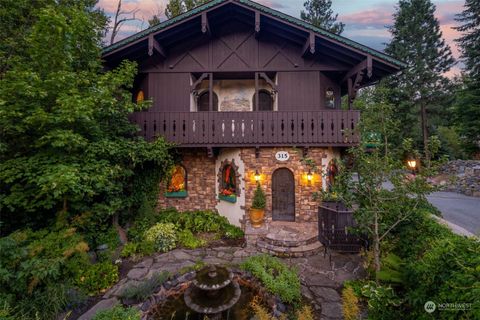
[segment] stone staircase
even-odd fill
[[[271,222],[263,233],[257,235],[255,242],[258,251],[281,257],[305,257],[314,255],[319,253],[323,250],[323,246],[318,240],[318,231],[316,223],[302,223],[280,222]]]

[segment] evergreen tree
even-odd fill
[[[480,1],[476,0],[466,0],[465,9],[460,15],[459,13],[457,21],[464,23],[456,29],[462,32],[462,36],[457,41],[462,49],[462,58],[465,64],[465,72],[464,81],[462,89],[457,92],[457,99],[455,105],[456,122],[458,130],[463,139],[468,152],[472,154],[478,152],[480,148]]]
[[[345,25],[341,22],[337,22],[338,14],[334,14],[331,8],[332,2],[331,0],[307,0],[304,4],[305,11],[301,10],[301,19],[313,25],[327,30],[333,33],[338,34],[342,33]]]
[[[170,19],[183,13],[192,9],[209,1],[211,0],[169,0],[169,2],[166,7],[165,11],[165,15],[166,15],[168,19]]]
[[[155,26],[156,25],[160,23],[161,22],[159,17],[158,15],[154,15],[153,17],[152,15],[152,18],[148,20],[149,27]]]
[[[399,137],[400,142],[403,138],[412,137],[412,131],[415,138],[422,137],[425,156],[428,166],[430,159],[430,154],[428,150],[428,138],[429,134],[428,119],[430,113],[442,108],[445,100],[444,94],[448,91],[449,81],[444,75],[453,66],[454,62],[450,49],[442,37],[438,20],[434,17],[435,7],[430,0],[400,0],[397,10],[394,14],[394,24],[389,29],[393,37],[386,49],[387,53],[407,63],[407,67],[389,80],[389,85],[392,90],[392,101],[397,107],[397,114],[401,124],[402,133]]]
[[[476,0],[466,0],[465,5],[465,9],[461,14],[457,15],[457,21],[464,23],[459,27],[455,28],[464,34],[457,40],[462,50],[462,57],[465,63],[466,71],[470,76],[480,82],[480,1]]]

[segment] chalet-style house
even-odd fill
[[[360,142],[355,129],[360,117],[359,112],[350,108],[359,88],[370,85],[404,67],[403,63],[380,52],[249,0],[213,0],[190,11],[131,36],[104,49],[103,56],[106,67],[116,67],[123,59],[136,60],[140,66],[133,93],[134,100],[152,99],[153,105],[149,110],[133,114],[131,118],[139,126],[141,135],[150,141],[160,136],[177,145],[182,156],[182,163],[174,169],[171,181],[164,186],[159,201],[159,207],[175,207],[182,210],[212,209],[227,217],[232,224],[241,225],[249,232],[248,212],[258,182],[266,193],[265,229],[279,221],[287,221],[281,225],[306,225],[316,228],[318,202],[312,199],[313,192],[325,187],[329,164],[342,155],[342,150]],[[324,172],[312,172],[302,159],[306,155]],[[347,96],[347,105],[341,105],[342,96]]]

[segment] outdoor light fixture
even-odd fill
[[[410,158],[407,160],[407,164],[409,168],[412,172],[412,174],[415,174],[416,169],[417,165],[417,163],[416,159],[412,158]]]
[[[313,175],[310,169],[307,174],[307,179],[310,183],[311,182],[313,178]]]
[[[256,182],[259,182],[260,180],[260,175],[257,169],[255,172],[254,178]]]

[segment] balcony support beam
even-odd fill
[[[259,73],[257,72],[255,72],[255,100],[254,111],[258,111],[259,109],[259,94],[258,96],[259,90]]]
[[[209,77],[209,73],[204,73],[191,85],[190,90],[192,92],[194,92],[199,84],[205,79]]]

